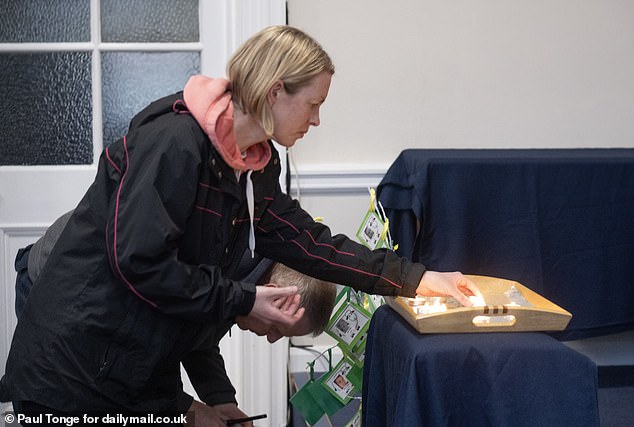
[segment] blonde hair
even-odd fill
[[[232,56],[227,65],[227,75],[232,85],[233,101],[242,111],[253,116],[269,138],[274,134],[274,128],[272,112],[267,101],[267,95],[272,86],[278,81],[282,81],[287,92],[293,94],[306,85],[316,76],[324,71],[334,75],[334,66],[329,56],[315,40],[297,28],[286,26],[271,26],[260,31],[245,42]]]
[[[304,307],[305,311],[304,316],[307,317],[311,326],[311,332],[315,337],[324,331],[330,319],[334,307],[336,296],[336,284],[318,279],[306,275],[290,268],[280,263],[274,263],[264,278],[267,283],[274,283],[281,287],[292,286],[297,286],[300,297],[300,307]]]

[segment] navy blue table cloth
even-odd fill
[[[566,332],[553,335],[561,339],[575,339],[634,328],[634,149],[449,150],[404,150],[392,165],[377,188],[378,197],[389,217],[392,234],[401,255],[423,263],[430,269],[501,277],[519,282],[571,312],[573,317]]]
[[[510,427],[560,426],[599,427],[597,395],[597,367],[591,360],[568,347],[554,338],[542,333],[494,333],[421,335],[388,306],[382,306],[374,313],[369,330],[365,355],[363,381],[362,421],[364,427],[441,427],[445,426]]]

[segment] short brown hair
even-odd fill
[[[311,326],[313,337],[321,334],[325,329],[330,319],[334,307],[336,296],[336,284],[318,279],[306,275],[290,268],[280,263],[274,263],[262,279],[266,283],[274,283],[281,287],[292,286],[297,286],[301,298],[300,307],[304,307],[305,311],[304,316],[307,316]]]
[[[260,31],[245,42],[232,56],[227,65],[227,76],[231,83],[234,103],[244,112],[251,115],[265,131],[267,137],[271,137],[274,131],[273,116],[267,101],[267,93],[279,79],[284,83],[285,90],[291,94],[295,93],[304,86],[308,85],[313,78],[324,71],[334,75],[334,66],[329,56],[315,40],[297,28],[286,26],[271,26]]]

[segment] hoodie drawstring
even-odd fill
[[[253,170],[249,170],[247,173],[246,186],[246,194],[249,216],[250,221],[249,242],[249,250],[250,248],[252,258],[254,258],[255,243],[254,222],[254,195],[252,177],[251,177]]]

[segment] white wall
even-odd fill
[[[499,0],[402,0],[395,2],[372,0],[288,0],[288,24],[301,28],[316,38],[331,55],[336,68],[328,99],[322,108],[321,126],[312,130],[293,150],[302,189],[302,206],[315,216],[322,216],[335,233],[354,234],[368,206],[367,187],[378,183],[393,160],[404,148],[535,148],[634,147],[634,2],[626,0],[536,0],[526,2]]]
[[[332,56],[336,69],[328,99],[322,108],[321,123],[292,149],[303,190],[302,205],[313,214],[323,216],[335,232],[354,234],[367,205],[367,186],[376,185],[399,152],[407,148],[517,148],[634,147],[634,2],[626,0],[536,0],[528,2],[511,2],[503,0],[460,1],[402,0],[395,2],[372,0],[288,0],[288,22],[314,36]]]
[[[332,56],[336,69],[329,97],[323,108],[321,127],[311,131],[295,150],[298,168],[316,165],[326,170],[334,163],[390,163],[403,148],[452,147],[482,148],[593,147],[634,147],[634,2],[626,0],[535,0],[526,2],[497,0],[461,1],[401,0],[397,2],[374,0],[288,0],[288,24],[300,27],[316,38]]]

